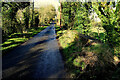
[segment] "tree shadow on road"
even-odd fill
[[[5,55],[4,55],[2,60],[3,64],[2,67],[3,71],[2,76],[3,74],[3,79],[25,79],[23,80],[28,79],[26,80],[31,79],[35,80],[34,79],[33,75],[35,74],[35,71],[36,73],[35,69],[38,64],[38,63],[40,60],[41,55],[44,51],[48,51],[43,48],[43,47],[46,43],[47,42],[51,40],[53,40],[56,38],[51,38],[49,39],[45,39],[41,41],[38,41],[34,43],[25,43],[22,45],[18,47],[17,47],[9,53]],[[36,48],[31,48],[34,47]]]

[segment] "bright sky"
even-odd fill
[[[34,0],[35,3],[34,4],[35,8],[38,8],[42,6],[44,7],[44,6],[52,4],[50,5],[52,5],[57,9],[60,4],[59,5],[59,0]]]
[[[44,6],[50,5],[50,4],[53,5],[57,10],[58,6],[60,6],[59,0],[34,0],[35,3],[34,3],[35,8],[38,8],[42,6],[44,7]],[[84,2],[85,0],[81,0],[82,1]],[[61,0],[61,1],[65,1],[65,0]],[[113,0],[113,1],[117,1],[117,0]],[[33,0],[31,0],[32,2]],[[75,1],[73,0],[73,1]],[[69,0],[68,0],[69,1]],[[80,1],[80,0],[79,0]]]

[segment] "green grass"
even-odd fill
[[[31,38],[42,30],[46,28],[48,26],[43,26],[45,27],[40,27],[28,29],[26,33],[14,33],[9,36],[7,40],[8,41],[6,41],[1,44],[2,46],[2,48],[1,49],[3,54],[7,53],[11,50],[18,46],[26,41]]]
[[[95,26],[91,27],[89,34],[89,36],[93,37],[97,39],[99,39],[105,43],[100,43],[99,43],[93,40],[89,39],[85,39],[85,37],[79,37],[79,34],[76,34],[75,36],[75,31],[79,33],[77,26],[76,29],[72,30],[61,30],[58,25],[56,28],[57,34],[59,41],[60,44],[63,49],[62,50],[63,58],[65,62],[65,67],[69,70],[67,71],[71,73],[70,74],[71,78],[75,77],[73,78],[79,77],[76,75],[82,75],[84,76],[80,77],[81,80],[88,80],[85,75],[83,74],[88,74],[88,76],[94,80],[96,80],[96,74],[102,75],[100,74],[102,74],[109,79],[104,72],[111,73],[111,74],[116,73],[118,74],[115,75],[119,75],[119,73],[118,73],[114,71],[112,72],[113,67],[114,69],[114,65],[116,66],[117,64],[114,58],[115,55],[114,55],[113,51],[107,43],[108,42],[105,42],[105,38],[106,34],[105,31],[99,23],[96,23]],[[120,53],[120,48],[119,46],[115,48],[115,52],[118,53]],[[111,70],[108,71],[108,70],[110,66]],[[116,69],[116,71],[120,71],[120,69],[118,68],[119,70]],[[83,46],[86,44],[88,44],[87,46]],[[98,31],[97,27],[98,28],[99,26],[99,31]],[[81,78],[83,77],[84,77],[87,79]],[[89,70],[86,69],[90,68],[89,69]],[[119,57],[118,55],[117,57]],[[109,76],[111,76],[110,74]],[[88,71],[85,71],[86,70]],[[97,71],[94,71],[95,70]],[[92,73],[94,74],[91,74]]]
[[[85,72],[86,68],[88,65],[88,64],[92,65],[93,64],[95,66],[99,66],[100,68],[104,66],[109,65],[107,64],[113,60],[113,59],[112,48],[111,50],[107,44],[97,43],[92,44],[88,46],[83,46],[88,43],[90,44],[89,40],[87,40],[87,39],[83,37],[79,37],[79,34],[75,32],[77,32],[77,30],[59,30],[61,31],[57,31],[57,36],[59,36],[59,42],[62,48],[63,48],[62,52],[65,63],[65,67],[67,68],[70,73],[70,77],[72,74],[72,77],[77,77],[78,74],[83,74]],[[100,38],[104,40],[104,35],[106,35],[102,32],[99,34]],[[95,31],[93,36],[97,37],[95,36],[99,35]],[[83,53],[85,53],[85,57],[84,58]],[[89,77],[95,76],[93,75]],[[96,69],[99,67],[94,68]],[[99,70],[98,70],[99,72],[101,71]]]

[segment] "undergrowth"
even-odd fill
[[[62,52],[65,63],[65,67],[69,70],[67,70],[69,74],[69,78],[74,78],[80,80],[99,80],[97,79],[106,80],[119,80],[120,78],[119,71],[120,73],[120,61],[118,57],[114,54],[113,55],[113,51],[107,44],[98,42],[94,40],[88,38],[84,36],[81,36],[81,34],[75,30],[59,30],[61,31],[57,31],[57,35],[59,39],[60,46],[62,47]]]

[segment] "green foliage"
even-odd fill
[[[118,22],[117,22],[120,17],[119,18],[120,13],[119,15],[119,10],[117,9],[119,9],[118,5],[120,5],[120,2],[117,2],[117,5],[115,6],[116,5],[112,6],[111,8],[111,5],[113,5],[113,2],[110,2],[108,5],[107,2],[100,2],[98,3],[94,3],[92,4],[93,8],[98,15],[102,22],[102,25],[104,29],[105,29],[107,34],[106,37],[108,40],[109,45],[112,47],[114,47],[118,45],[120,41],[119,40],[119,36],[118,38],[119,34],[120,36],[119,31],[116,31],[120,29],[119,28]],[[114,8],[117,7],[116,8],[116,10],[112,9]]]
[[[119,58],[120,58],[119,54],[120,52],[120,2],[116,2],[118,3],[115,6],[115,2],[91,2],[85,3],[67,2],[63,2],[62,5],[62,21],[63,29],[69,29],[67,30],[62,30],[57,33],[57,34],[59,37],[60,45],[62,46],[63,50],[63,55],[65,59],[65,66],[74,74],[75,78],[79,77],[78,80],[80,79],[87,80],[96,80],[99,78],[105,79],[108,80],[112,80],[119,79],[119,69],[117,65],[118,63],[119,62],[115,61],[115,55],[116,56]],[[71,35],[73,30],[78,31],[77,35],[78,34],[80,33],[94,37],[92,40],[87,36],[77,36],[73,41],[71,40],[75,37],[70,38],[69,35]],[[97,14],[100,21],[98,22],[95,20],[91,18],[91,21],[90,18],[91,14],[89,13],[96,13]],[[94,17],[96,16],[93,14],[93,18]],[[97,40],[94,40],[94,38],[96,39],[99,39]],[[116,59],[117,60],[119,60],[120,61],[119,59]],[[70,31],[68,30],[71,29]],[[100,40],[100,42],[98,41],[99,40]],[[105,74],[108,73],[110,74]],[[87,75],[88,77],[85,76]],[[101,42],[102,40],[102,44]]]
[[[73,3],[69,2],[66,2],[62,3],[62,24],[65,29],[70,28],[72,28],[74,25],[75,17],[76,13],[76,9],[78,5],[78,3],[76,2],[71,2]]]
[[[76,20],[74,24],[75,27],[78,27],[78,31],[83,34],[86,34],[86,36],[90,29],[90,21],[88,15],[88,9],[87,11],[86,7],[82,7],[83,6],[86,4],[85,2],[85,4],[81,4],[77,9],[77,13],[75,17],[75,21]],[[81,7],[80,7],[80,6],[81,6]]]
[[[23,9],[31,4],[28,2],[24,2],[26,3],[22,2],[17,3],[15,2],[2,2],[2,17],[5,17],[3,18],[2,19],[2,31],[3,29],[2,33],[3,31],[2,38],[3,36],[2,40],[3,38],[3,42],[8,38],[6,37],[12,33],[18,32],[22,32],[22,28],[24,27],[20,27],[21,25],[20,20],[19,22],[16,16],[18,10]]]
[[[76,35],[76,36],[74,39],[73,37],[74,34],[75,35],[74,31],[75,32],[74,30],[61,30],[63,31],[59,31],[58,30],[57,35],[63,34],[59,37],[59,40],[60,44],[63,49],[62,51],[63,57],[65,61],[65,66],[69,71],[70,73],[71,71],[71,75],[74,74],[74,78],[77,79],[79,76],[80,80],[81,78],[85,80],[89,80],[90,78],[94,79],[96,78],[100,78],[98,77],[102,75],[100,74],[106,74],[103,72],[109,72],[107,71],[106,71],[106,67],[108,67],[112,65],[109,63],[113,62],[113,58],[112,49],[108,46],[110,45],[95,42],[93,39],[92,41],[90,40],[85,38],[84,36]],[[89,76],[86,78],[85,74]],[[108,75],[104,75],[105,77]],[[72,35],[72,37],[71,35],[70,37],[71,33]],[[74,33],[73,35],[72,33]],[[103,35],[102,33],[101,35]],[[111,69],[110,71],[112,71]],[[86,45],[88,46],[85,46]]]
[[[52,21],[56,14],[55,7],[51,6],[53,5],[49,5],[45,7],[40,7],[40,9],[37,9],[35,10],[39,12],[39,21],[40,19],[39,25],[47,25],[51,22],[49,21]]]
[[[25,28],[28,29],[29,27],[29,22],[30,14],[30,10],[29,6],[27,7],[26,7],[24,12],[23,13],[24,17],[23,17]]]
[[[87,3],[83,3],[71,2],[73,3],[68,2],[64,2],[63,4],[62,2],[62,20],[63,28],[67,29],[65,28],[69,29],[68,28],[74,29],[78,29],[81,33],[87,34],[91,25],[90,26],[90,21],[88,17],[88,12],[87,8],[89,8],[85,5],[89,5]]]
[[[74,29],[79,30],[77,31],[83,34],[88,35],[92,36],[91,35],[97,39],[98,39],[105,43],[109,44],[109,47],[110,45],[112,49],[117,46],[117,48],[120,44],[120,38],[119,40],[120,34],[120,16],[119,18],[120,12],[120,2],[117,2],[116,6],[114,2],[90,2],[86,3],[78,2],[80,3],[74,2],[63,2],[62,5],[62,24],[64,29],[69,29],[67,28]],[[99,19],[100,17],[100,21],[99,23],[95,23],[95,21],[91,20],[90,20],[89,16],[91,16],[91,14],[89,14],[94,12],[97,13],[98,17]],[[104,29],[103,32],[99,29]],[[95,33],[95,28],[97,30]],[[92,30],[93,28],[94,30]],[[95,11],[92,11],[93,10]]]

